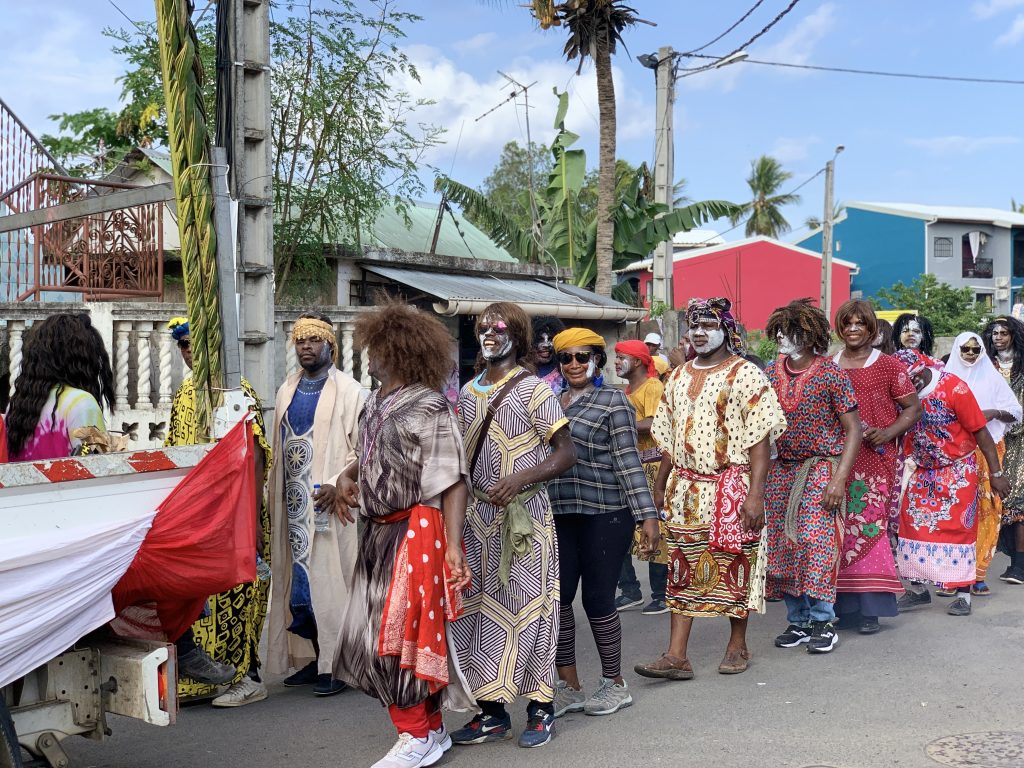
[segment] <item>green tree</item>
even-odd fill
[[[922,274],[909,285],[898,282],[888,289],[880,289],[871,302],[877,308],[902,309],[914,310],[931,320],[935,336],[953,336],[965,331],[979,331],[991,316],[991,312],[987,306],[976,301],[973,290],[969,287],[957,288],[941,282],[932,274]]]
[[[792,177],[792,173],[785,171],[776,159],[766,155],[762,156],[751,163],[751,174],[747,179],[747,183],[753,196],[751,201],[742,206],[738,214],[730,219],[734,225],[746,219],[745,235],[749,236],[760,235],[776,238],[790,231],[790,225],[780,211],[781,206],[800,203],[800,196],[793,194],[778,194],[782,185]]]
[[[1018,204],[1013,197],[1011,200],[1011,211],[1018,213],[1024,213],[1024,203]]]
[[[550,149],[542,144],[533,143],[530,151],[515,141],[509,141],[503,148],[498,162],[482,183],[481,190],[492,206],[506,214],[521,228],[528,229],[532,226],[529,197],[531,161],[533,168],[533,182],[535,189],[545,183],[553,165]]]

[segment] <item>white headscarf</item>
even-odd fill
[[[964,332],[956,337],[945,370],[957,376],[967,384],[982,410],[997,409],[1011,414],[1016,422],[1020,422],[1023,415],[1021,405],[1004,378],[997,370],[985,351],[984,343],[978,334],[971,332]],[[961,358],[960,347],[970,340],[974,340],[981,347],[981,352],[974,363],[968,364]],[[993,419],[988,422],[987,427],[994,441],[998,443],[1003,437],[1009,425],[1004,421]]]

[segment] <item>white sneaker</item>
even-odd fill
[[[613,680],[602,677],[599,688],[591,697],[587,699],[584,707],[585,715],[608,715],[616,712],[623,708],[630,706],[633,702],[626,683],[616,684]]]
[[[229,687],[227,691],[213,699],[212,706],[219,707],[238,707],[264,700],[268,697],[268,690],[262,682],[257,682],[246,676],[240,681]]]
[[[430,735],[441,748],[442,752],[446,752],[452,747],[453,743],[449,733],[443,723],[442,724],[439,729],[430,731]]]
[[[444,754],[442,747],[434,739],[432,735],[422,738],[416,738],[407,733],[401,733],[397,741],[385,757],[373,764],[372,768],[421,768],[432,765],[438,761]]]

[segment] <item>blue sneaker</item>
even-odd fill
[[[499,717],[486,716],[481,714],[476,716],[462,728],[450,733],[451,741],[455,744],[467,745],[474,744],[480,744],[495,741],[511,739],[511,716]]]
[[[550,742],[552,737],[555,719],[554,715],[541,711],[534,711],[529,717],[527,725],[520,737],[518,743],[520,747],[529,748],[540,747]]]

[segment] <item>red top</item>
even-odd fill
[[[931,393],[920,393],[923,412],[922,419],[904,436],[904,451],[913,457],[918,466],[928,468],[947,466],[975,451],[978,445],[973,433],[985,428],[987,422],[974,396],[965,382],[951,373],[932,371],[940,378]]]
[[[861,368],[853,369],[844,369],[853,384],[862,426],[884,429],[892,425],[897,419],[901,411],[898,400],[914,393],[915,389],[904,365],[897,358],[881,353],[873,362]],[[884,454],[895,457],[899,442],[894,440],[883,447]],[[870,446],[865,442],[861,446]]]
[[[0,415],[0,463],[8,463],[8,449],[5,424],[2,415]]]

